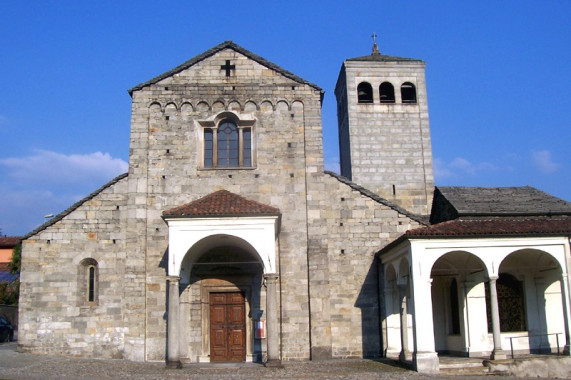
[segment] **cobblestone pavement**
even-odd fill
[[[256,364],[238,365],[186,365],[181,369],[167,369],[163,363],[136,363],[120,360],[101,360],[32,355],[16,352],[16,343],[0,344],[0,380],[37,379],[47,380],[104,379],[139,379],[143,380],[192,379],[210,379],[214,380],[239,379],[249,380],[268,379],[314,379],[321,380],[352,379],[356,380],[381,379],[407,379],[420,380],[452,377],[422,375],[390,364],[367,360],[336,360],[320,362],[305,362],[285,363],[284,369],[268,368]],[[485,379],[485,376],[466,376],[461,379]],[[511,379],[503,375],[502,379]]]

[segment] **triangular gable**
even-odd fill
[[[193,58],[170,70],[146,82],[140,84],[132,88],[128,91],[131,96],[133,92],[141,89],[147,86],[152,85],[162,80],[172,76],[221,51],[225,49],[231,49],[247,57],[268,68],[273,70],[294,81],[302,84],[306,84],[321,92],[322,96],[324,92],[320,87],[299,77],[294,74],[247,50],[231,41],[226,41]]]
[[[211,217],[246,216],[281,216],[280,209],[250,200],[226,190],[220,190],[192,202],[167,210],[163,212],[163,217],[174,218]]]

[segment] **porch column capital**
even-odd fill
[[[268,273],[264,274],[264,279],[268,285],[269,282],[270,283],[276,283],[279,277],[279,274],[277,273]]]

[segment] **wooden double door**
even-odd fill
[[[240,292],[231,292],[229,293],[210,293],[210,358],[211,362],[244,362],[246,357],[246,335],[245,312],[245,302],[244,295]]]

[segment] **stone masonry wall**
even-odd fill
[[[349,186],[347,180],[342,181],[331,175],[325,174],[310,189],[308,206],[309,222],[309,239],[312,346],[313,359],[361,357],[380,357],[381,341],[379,317],[378,272],[374,253],[409,229],[422,225],[408,216],[364,194],[356,189],[363,189],[355,185]]]
[[[126,258],[124,233],[121,227],[121,219],[125,210],[126,200],[127,179],[123,178],[86,201],[73,211],[49,227],[23,241],[21,282],[19,307],[20,317],[18,341],[20,349],[27,352],[88,357],[123,358],[124,336],[129,327],[123,323],[123,301],[126,295],[122,289]],[[81,276],[81,261],[88,258],[96,260],[98,264],[97,304],[91,306],[86,303],[85,285]]]
[[[351,147],[341,152],[350,157],[350,166],[349,171],[351,180],[415,213],[425,215],[429,214],[434,186],[431,145],[425,77],[423,62],[369,62],[345,61],[340,80],[346,80],[346,100],[337,93],[339,103],[347,102],[348,123],[340,123],[340,128],[348,127],[348,131],[342,129],[339,136],[345,140],[339,144]],[[417,104],[402,104],[400,88],[404,82],[412,82],[416,87]],[[384,82],[391,82],[394,88],[396,102],[392,104],[381,104],[379,98],[379,85]],[[358,103],[357,87],[360,82],[369,82],[373,89],[373,103]],[[342,162],[345,170],[348,163]],[[340,113],[340,120],[345,116]],[[339,90],[344,87],[338,84]]]
[[[282,213],[279,247],[280,289],[283,356],[285,360],[309,358],[309,318],[307,288],[306,210],[305,205],[306,169],[315,173],[322,164],[321,141],[313,138],[316,133],[321,137],[320,92],[311,86],[293,81],[231,49],[226,49],[173,76],[134,92],[129,183],[129,251],[146,271],[144,293],[145,314],[137,313],[136,318],[146,321],[146,330],[132,338],[145,337],[146,360],[164,360],[166,341],[166,265],[168,241],[168,227],[161,218],[162,211],[190,202],[220,189],[225,189],[250,199],[279,208]],[[209,120],[229,110],[239,117],[255,118],[253,135],[257,165],[253,168],[229,169],[201,169],[201,121]],[[220,67],[228,60],[236,67],[229,78]]]

